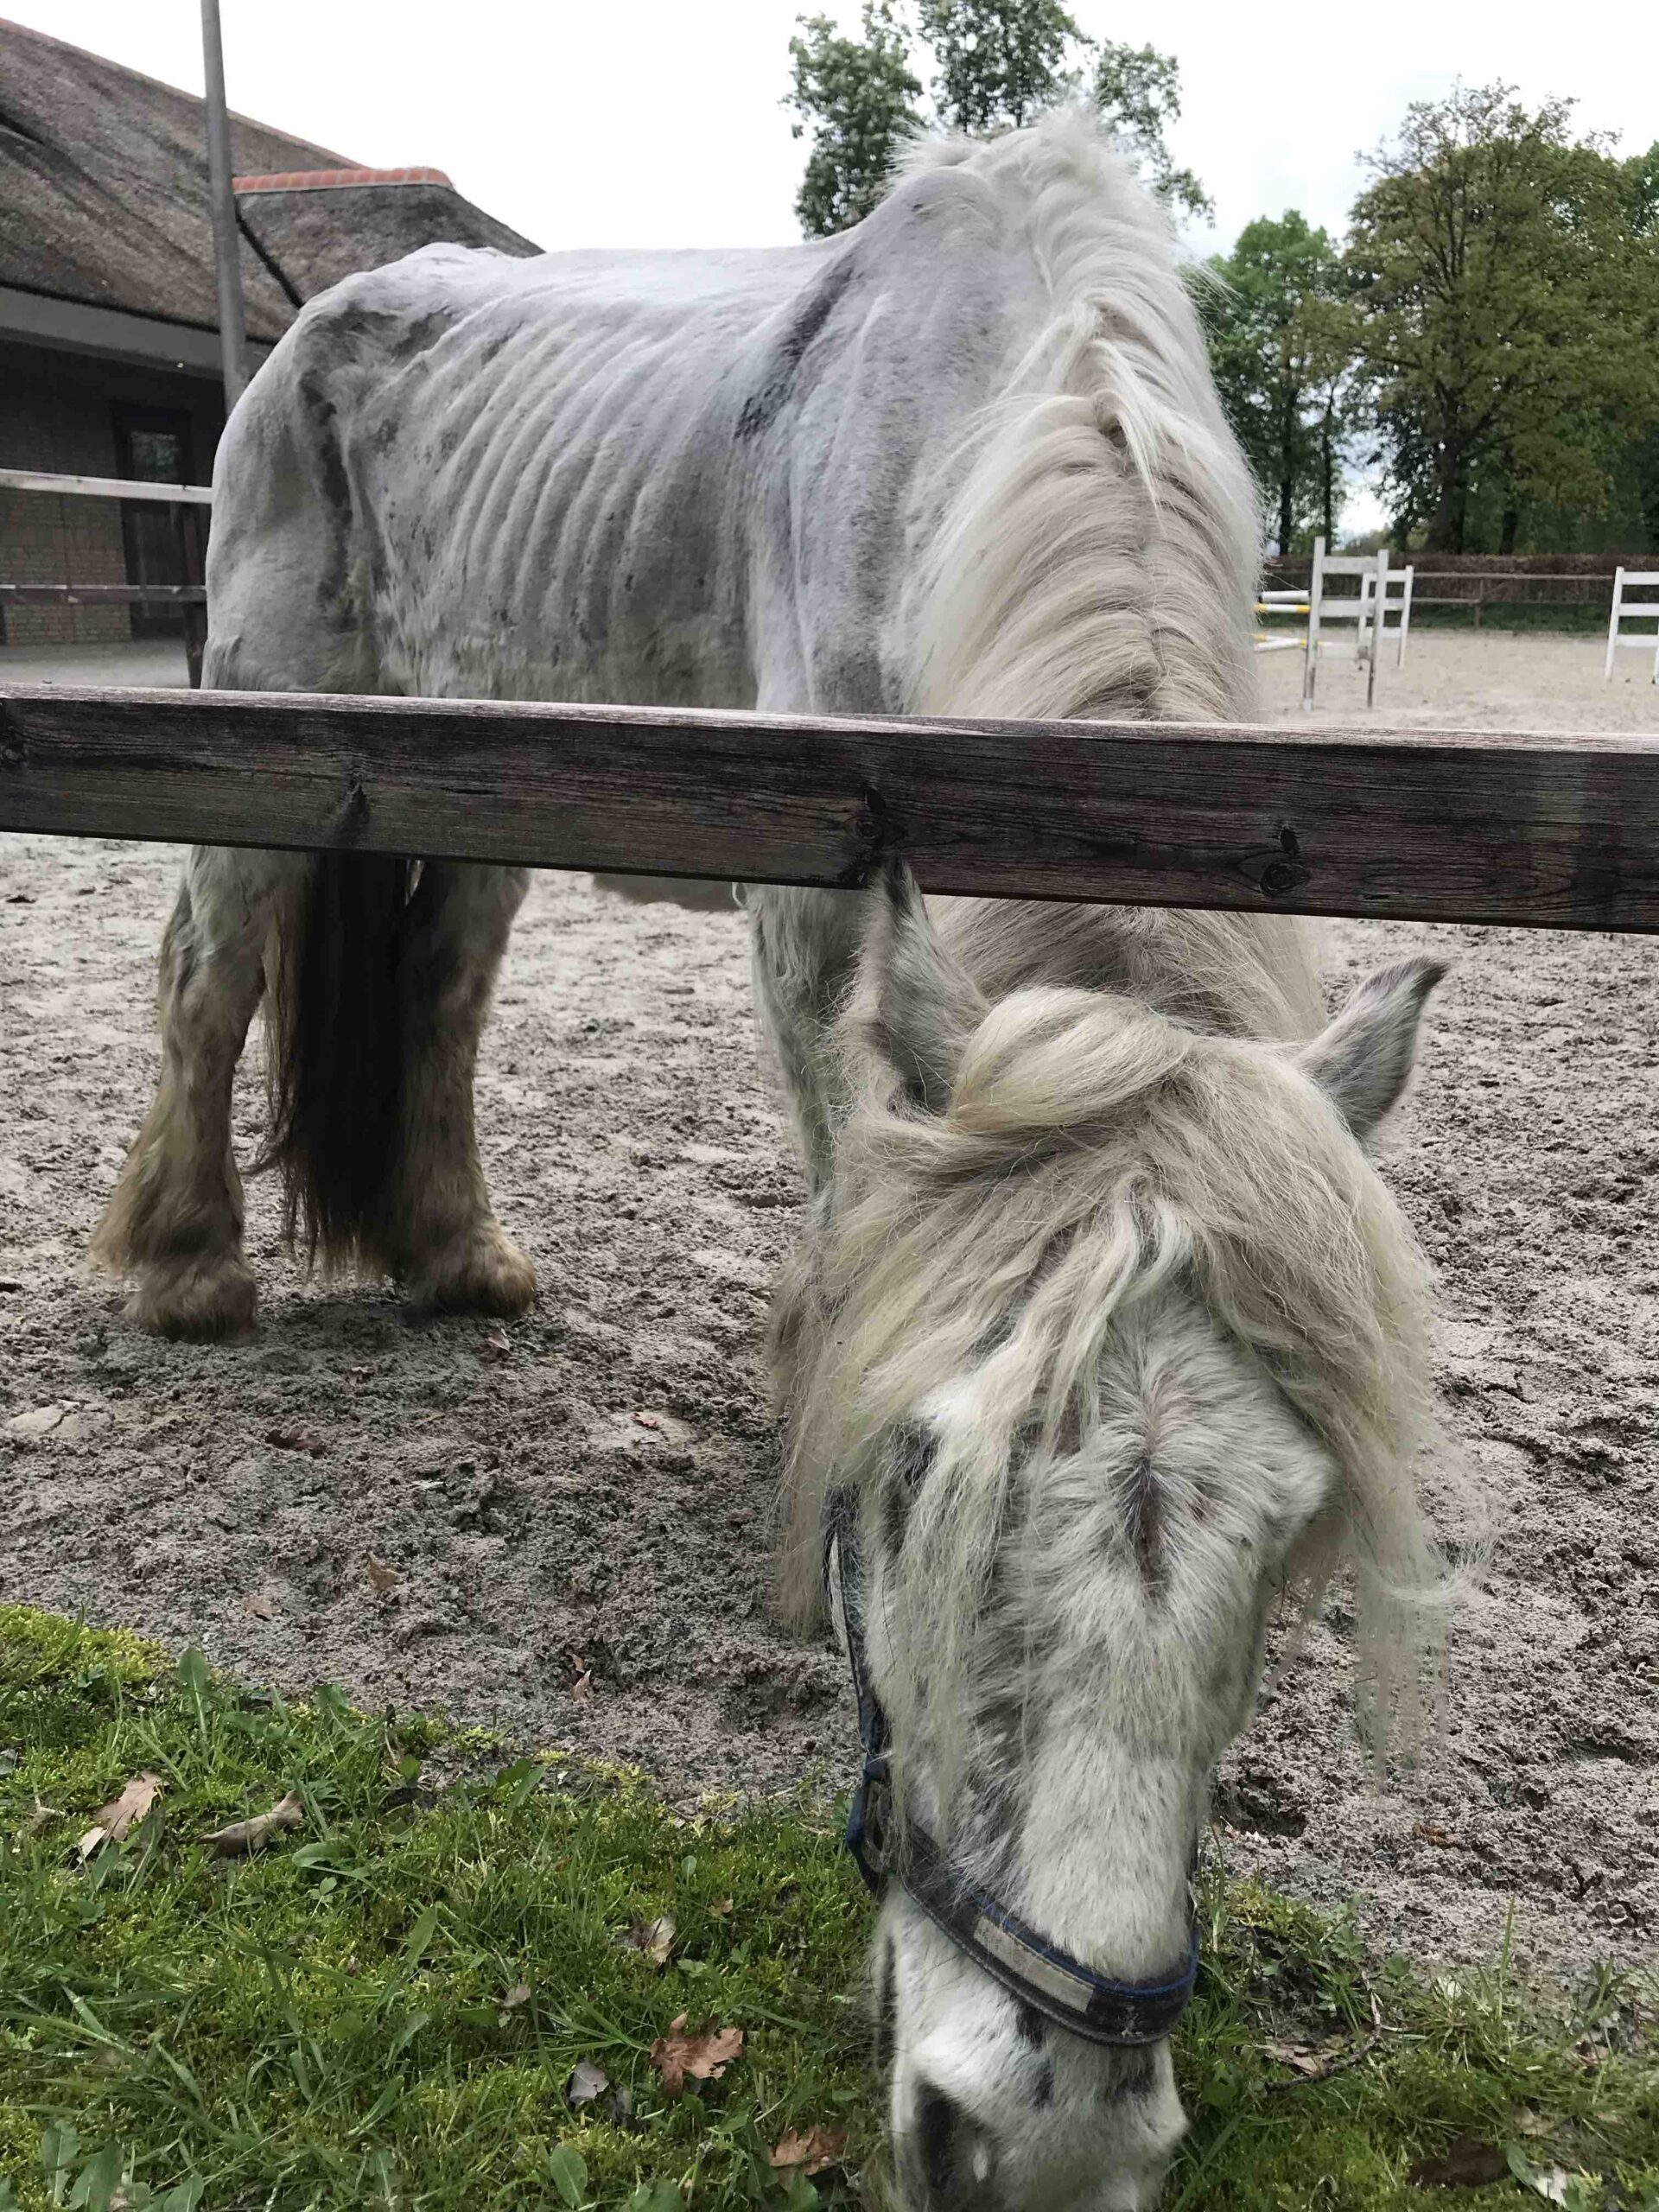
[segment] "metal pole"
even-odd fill
[[[207,145],[213,235],[217,284],[223,380],[227,415],[248,383],[245,314],[218,0],[201,0]]]

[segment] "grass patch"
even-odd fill
[[[509,1761],[488,1741],[415,1716],[359,1714],[331,1690],[293,1704],[213,1677],[197,1653],[176,1663],[133,1638],[0,1606],[0,2207],[224,2212],[621,2206],[637,2212],[849,2205],[877,2150],[857,1985],[868,1911],[832,1823],[804,1802],[680,1822],[640,1783],[552,1759]],[[1353,1931],[1260,1890],[1209,1891],[1205,1969],[1177,2059],[1193,2126],[1166,2197],[1170,2210],[1444,2206],[1446,2192],[1408,2178],[1425,2157],[1498,2165],[1481,2205],[1538,2204],[1541,2187],[1585,2212],[1659,2212],[1659,2073],[1651,1989],[1605,1974],[1576,1993],[1527,1991],[1508,1973],[1428,1981],[1399,1964],[1376,1969]],[[721,2077],[667,2097],[648,2054],[678,2015],[745,2030],[744,2050]],[[75,1843],[92,1815],[142,1770],[166,1784],[157,1808],[128,1839],[75,1866]],[[202,1837],[296,1792],[305,1823],[251,1860],[212,1856]],[[844,2161],[813,2179],[779,2177],[766,2154],[786,2133],[845,2129]],[[677,1924],[667,1966],[618,1938],[668,1913]],[[566,2102],[573,2070],[585,2062],[611,2086],[579,2108]]]

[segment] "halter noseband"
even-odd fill
[[[830,1499],[825,1522],[826,1580],[832,1573],[838,1585],[863,1758],[862,1773],[849,1808],[844,1840],[869,1889],[878,1895],[887,1878],[896,1879],[919,1908],[963,1954],[1019,2000],[1085,2041],[1114,2047],[1140,2047],[1166,2040],[1182,2014],[1196,1982],[1199,1946],[1195,1927],[1182,1968],[1153,1981],[1128,1983],[1109,1980],[1046,1941],[952,1866],[948,1857],[912,1819],[895,1828],[887,1718],[869,1680],[864,1630],[856,1498],[843,1490]]]

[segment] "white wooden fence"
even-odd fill
[[[1616,651],[1621,647],[1652,652],[1654,658],[1652,681],[1659,685],[1659,627],[1638,636],[1627,637],[1621,634],[1622,624],[1631,618],[1659,624],[1659,600],[1628,601],[1624,595],[1629,588],[1651,588],[1659,586],[1659,571],[1632,571],[1620,566],[1615,575],[1604,679],[1611,678]]]

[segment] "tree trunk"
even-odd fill
[[[1520,517],[1517,502],[1512,499],[1506,503],[1502,517],[1500,539],[1498,549],[1499,554],[1507,556],[1514,553],[1517,537]]]
[[[1425,552],[1462,552],[1465,501],[1465,455],[1461,445],[1447,442],[1438,447],[1436,454],[1436,505],[1425,539]]]
[[[1294,502],[1294,480],[1288,474],[1281,478],[1280,488],[1279,551],[1281,556],[1289,555],[1293,533]]]

